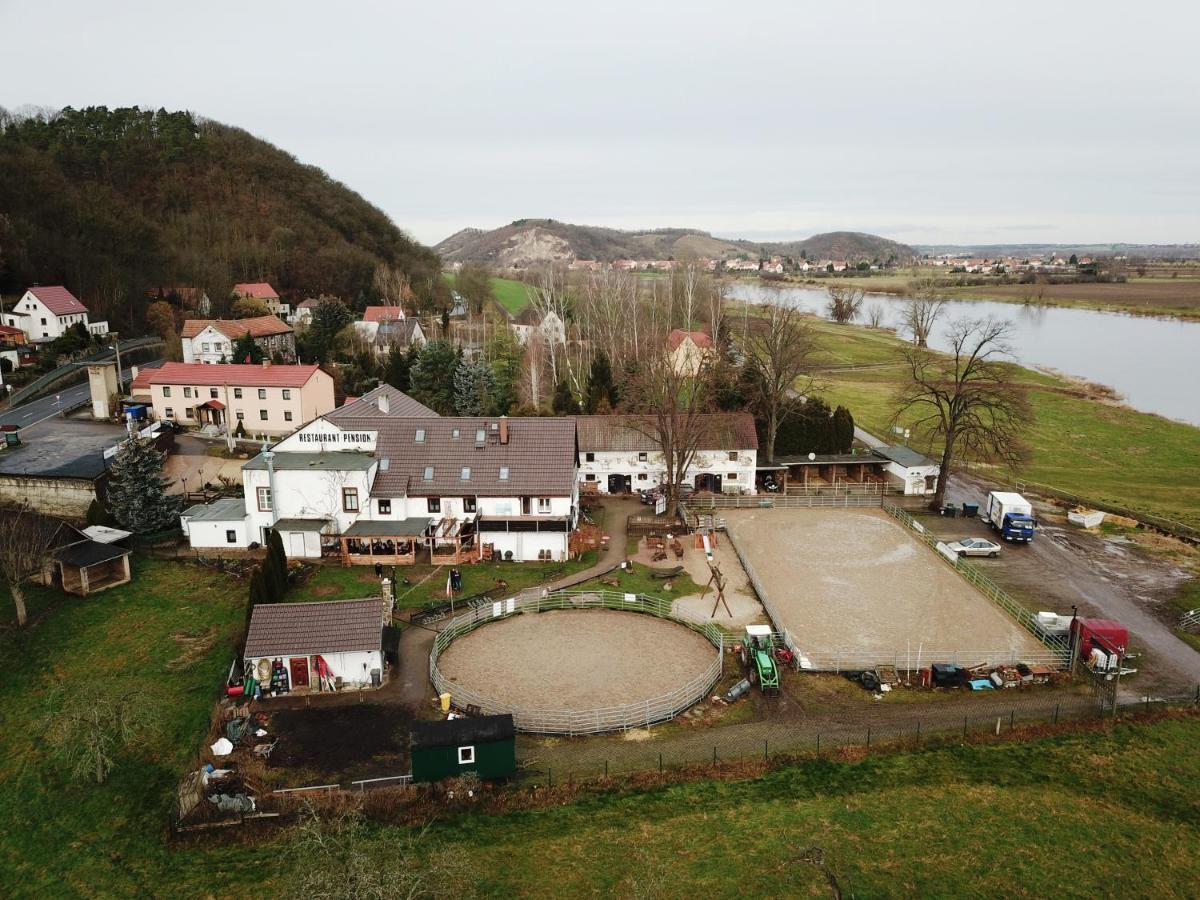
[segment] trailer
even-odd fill
[[[993,491],[988,494],[985,518],[991,528],[999,533],[1005,541],[1028,543],[1033,539],[1036,526],[1031,504],[1018,493]]]
[[[1129,644],[1128,628],[1116,620],[1088,618],[1075,618],[1071,626],[1071,632],[1078,648],[1079,657],[1092,668],[1101,671],[1117,670],[1121,665],[1122,659],[1126,656]]]

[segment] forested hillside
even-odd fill
[[[163,286],[203,287],[220,310],[234,282],[269,281],[287,298],[334,294],[353,304],[364,302],[378,263],[401,268],[419,297],[445,291],[437,255],[408,237],[381,211],[318,168],[301,164],[291,155],[240,129],[197,118],[192,113],[97,107],[19,118],[0,109],[0,292],[10,298],[32,283],[64,283],[97,314],[123,330],[139,330],[148,290]]]

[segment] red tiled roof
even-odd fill
[[[156,384],[163,385],[191,385],[218,386],[227,384],[237,386],[303,387],[320,368],[316,365],[279,365],[217,364],[166,362],[160,368],[141,370],[131,387],[138,388]]]
[[[254,606],[247,635],[244,656],[255,657],[295,654],[306,655],[338,652],[377,651],[382,647],[383,600],[375,599],[302,603],[259,604]]]
[[[244,297],[251,297],[259,299],[278,299],[279,296],[269,283],[240,283],[233,286],[233,293],[237,294]]]
[[[691,332],[680,329],[673,329],[668,336],[667,343],[670,350],[675,350],[686,338],[690,337],[695,345],[700,348],[708,348],[712,346],[711,338],[704,332],[691,331]]]
[[[0,334],[16,336],[18,335],[22,335],[25,333],[19,328],[10,326],[0,325]]]
[[[187,319],[184,323],[182,331],[182,338],[193,338],[200,334],[205,328],[210,326],[233,341],[247,334],[255,338],[290,333],[292,329],[278,318],[271,315],[232,320]]]
[[[378,322],[388,320],[398,320],[404,318],[402,309],[398,306],[389,306],[380,305],[376,306],[369,306],[364,310],[363,319],[364,322]]]
[[[31,293],[49,309],[56,316],[79,314],[88,312],[87,308],[68,290],[64,286],[59,285],[55,286],[35,286],[27,289]]]

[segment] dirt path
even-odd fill
[[[625,558],[627,535],[627,517],[641,510],[641,505],[636,499],[616,498],[606,498],[604,505],[605,512],[603,533],[609,536],[608,544],[601,550],[597,563],[590,568],[550,583],[543,586],[549,590],[560,590],[572,587],[608,573]]]

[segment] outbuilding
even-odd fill
[[[940,466],[937,462],[921,454],[907,446],[899,445],[872,447],[872,452],[887,461],[884,467],[885,472],[892,486],[906,495],[929,495],[935,493]]]
[[[58,569],[58,579],[64,592],[84,596],[131,581],[130,550],[116,544],[84,539],[60,547],[53,553]]]
[[[434,782],[472,772],[485,779],[509,778],[516,773],[515,738],[515,724],[511,714],[432,721],[416,721],[410,727],[410,746],[413,782]]]
[[[246,675],[256,679],[264,693],[308,693],[381,687],[385,679],[383,652],[383,631],[385,604],[381,598],[309,603],[257,604],[253,609],[243,654]]]

